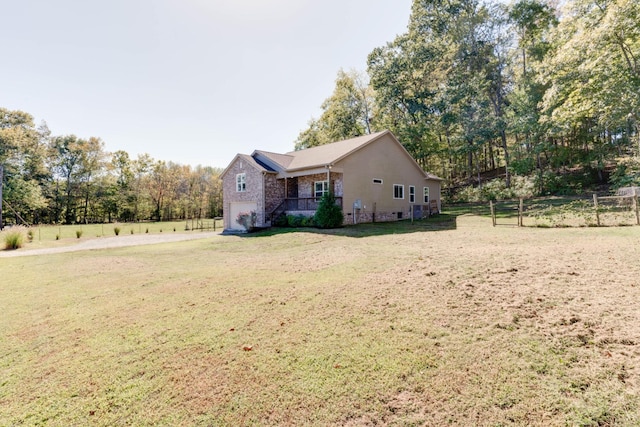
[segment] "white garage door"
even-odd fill
[[[244,226],[240,224],[236,221],[240,213],[247,213],[252,211],[257,212],[257,202],[236,202],[230,204],[229,228],[233,230],[245,230]]]

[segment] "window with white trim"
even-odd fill
[[[236,175],[236,191],[239,192],[245,192],[246,190],[246,173],[241,173]]]
[[[429,187],[424,187],[424,203],[428,204],[429,202]]]
[[[394,193],[393,194],[393,198],[396,199],[404,199],[404,185],[394,184],[393,189]]]
[[[409,186],[409,202],[411,203],[415,203],[415,186]]]
[[[314,183],[314,193],[316,198],[320,198],[324,196],[324,194],[328,193],[329,191],[329,185],[328,181],[324,180],[326,181],[318,181]]]

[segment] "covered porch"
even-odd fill
[[[330,191],[336,199],[336,204],[342,208],[343,202],[343,196],[342,173],[333,172],[328,171],[325,173],[319,173],[294,177],[289,177],[278,179],[278,186],[282,189],[282,193],[285,197],[272,204],[273,208],[268,212],[269,218],[272,222],[281,215],[296,215],[313,216],[318,208],[323,195]]]

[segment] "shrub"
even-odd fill
[[[27,237],[30,243],[31,241],[32,243],[34,236],[34,234],[32,229],[29,229],[27,232]]]
[[[315,225],[320,228],[336,228],[341,226],[344,220],[341,207],[337,205],[335,197],[330,193],[325,193],[320,202],[317,210],[313,218]]]
[[[619,162],[615,170],[611,175],[609,181],[614,188],[617,189],[623,187],[631,187],[640,186],[640,161],[634,158],[632,159],[626,159]]]
[[[236,218],[236,222],[244,227],[248,231],[252,230],[256,226],[257,222],[257,214],[254,210],[249,212],[240,212]]]
[[[305,216],[301,215],[287,215],[287,226],[295,228],[300,227],[302,227],[305,219]]]
[[[149,229],[147,226],[145,233],[148,234],[149,233]]]
[[[78,239],[81,238],[81,237],[83,233],[83,231],[81,230],[76,230],[75,232],[76,236]]]
[[[130,231],[130,235],[131,233],[133,236],[134,232],[133,227]]]
[[[282,214],[275,218],[275,219],[273,224],[278,227],[286,227],[288,224],[288,220],[286,215]]]
[[[120,227],[116,226],[115,228],[114,226],[114,232],[117,237],[119,235],[121,230]]]
[[[507,188],[504,179],[496,179],[483,183],[482,187],[477,187],[469,186],[462,189],[454,196],[454,201],[463,203],[472,202],[486,202],[490,200],[506,200],[522,198],[529,198],[535,196],[535,179],[528,177],[516,176],[512,176],[511,183],[511,187]]]
[[[21,226],[15,226],[6,231],[5,230],[3,238],[5,243],[5,249],[16,249],[21,248],[24,244],[26,233],[25,227]]]

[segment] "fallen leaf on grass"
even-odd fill
[[[245,351],[252,351],[253,347],[254,346],[244,346],[243,349]]]

